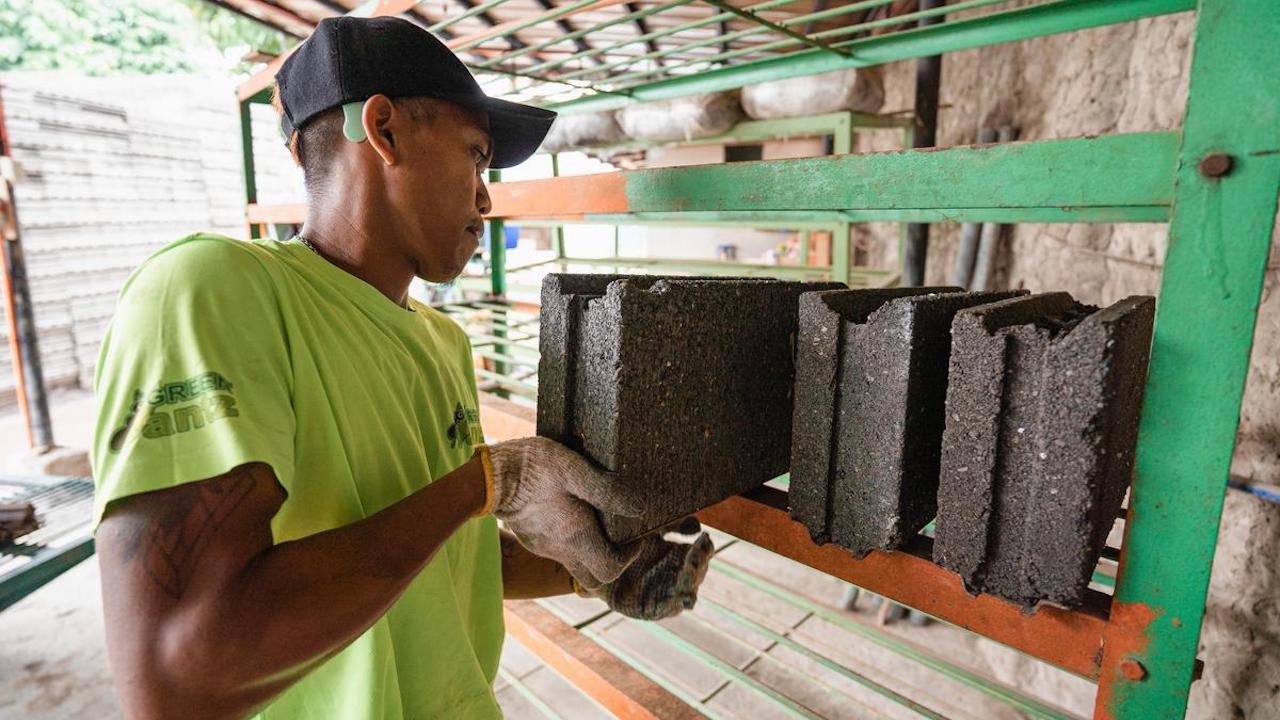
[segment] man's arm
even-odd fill
[[[502,559],[503,594],[505,599],[529,599],[568,594],[574,592],[572,576],[561,563],[537,555],[524,548],[514,534],[504,529],[499,531]]]
[[[479,461],[473,460],[401,501],[359,522],[274,546],[269,523],[286,497],[269,465],[247,464],[216,478],[125,498],[112,504],[97,533],[109,653],[124,708],[129,717],[229,718],[246,716],[355,639],[384,614],[447,538],[485,504],[485,477]]]

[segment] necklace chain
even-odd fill
[[[294,235],[302,244],[319,257],[328,260],[324,256],[313,243],[300,233]],[[399,306],[406,310],[412,310],[412,306],[406,300],[405,304]]]
[[[301,234],[299,232],[295,237],[306,247],[317,255],[323,257],[318,249],[311,241]]]

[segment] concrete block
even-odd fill
[[[801,283],[766,279],[552,274],[543,280],[539,376],[538,433],[572,446],[625,481],[645,489],[653,504],[640,519],[605,518],[605,527],[613,541],[626,541],[787,472],[791,440],[792,390],[798,301],[802,292],[844,287],[836,283]]]
[[[892,550],[915,536],[935,515],[951,323],[959,310],[1015,296],[1017,292],[968,293],[946,287],[827,291],[804,294],[800,303],[790,494],[791,516],[807,526],[816,543],[834,542],[863,557],[873,549]]]
[[[1052,293],[1008,300],[959,312],[953,324],[934,558],[939,565],[959,573],[970,591],[989,593],[1029,607],[1043,600],[1069,607],[1081,604],[1105,539],[1115,520],[1132,475],[1137,429],[1146,377],[1155,302],[1151,297],[1130,297],[1102,310],[1077,303],[1067,293]]]

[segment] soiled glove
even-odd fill
[[[559,443],[546,438],[531,437],[481,447],[480,452],[488,484],[488,503],[485,512],[491,511],[533,553],[559,562],[585,585],[596,587],[617,579],[641,550],[638,542],[619,547],[607,539],[596,511],[638,518],[645,508],[640,493],[618,482],[614,476],[593,466],[584,458]]]
[[[699,586],[706,574],[715,547],[708,534],[702,533],[700,523],[691,516],[675,524],[649,534],[633,542],[641,548],[637,557],[617,579],[592,590],[580,581],[575,582],[575,590],[580,596],[602,598],[611,609],[629,617],[644,620],[657,620],[673,616],[695,605]],[[664,538],[668,532],[690,535],[699,534],[694,543],[674,542]]]

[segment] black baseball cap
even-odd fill
[[[405,19],[394,17],[363,18],[345,16],[322,19],[311,36],[284,62],[276,76],[282,108],[282,129],[287,142],[296,130],[327,109],[361,102],[378,93],[392,98],[422,96],[438,98],[487,114],[493,147],[490,167],[503,168],[520,164],[536,151],[548,132],[556,112],[486,96],[463,62],[442,42],[426,30]],[[344,129],[351,140],[363,139],[363,128],[353,128],[349,113]]]

